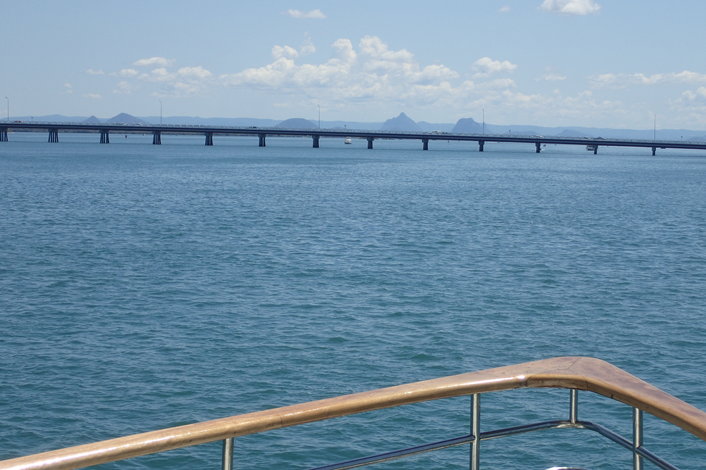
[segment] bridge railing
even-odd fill
[[[497,142],[520,142],[579,145],[658,147],[665,145],[672,148],[686,148],[703,149],[706,142],[693,140],[651,139],[640,139],[620,138],[547,136],[533,133],[455,133],[443,131],[399,131],[389,130],[314,128],[307,129],[248,126],[216,126],[200,124],[169,124],[139,123],[86,123],[27,121],[0,121],[0,128],[5,130],[14,128],[39,131],[54,128],[67,131],[76,130],[89,130],[96,131],[105,130],[134,132],[143,130],[149,132],[156,130],[164,131],[211,132],[225,134],[239,134],[262,133],[274,135],[309,136],[318,134],[322,137],[337,137],[346,136],[362,138],[366,137],[398,139],[417,139],[442,140],[446,139]]]
[[[643,447],[642,412],[648,412],[706,441],[706,413],[601,360],[583,357],[559,357],[544,360],[474,372],[288,406],[124,437],[17,458],[0,462],[0,469],[13,470],[78,468],[215,441],[223,441],[222,466],[227,470],[233,465],[234,438],[307,423],[414,403],[460,396],[471,396],[470,433],[445,440],[320,467],[319,470],[351,468],[458,445],[470,445],[470,469],[480,469],[482,441],[526,432],[555,428],[587,429],[595,431],[632,452],[634,469],[641,470],[644,461],[650,461],[660,468],[671,470],[676,468]],[[510,428],[480,432],[480,398],[482,394],[519,388],[563,388],[571,390],[566,419],[539,422]],[[633,437],[626,438],[598,424],[578,418],[578,390],[594,392],[633,407]]]

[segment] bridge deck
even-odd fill
[[[657,149],[685,149],[706,150],[706,142],[693,142],[662,140],[649,140],[582,138],[530,135],[484,134],[460,134],[440,132],[398,132],[363,130],[333,129],[293,129],[254,127],[223,127],[201,126],[96,124],[14,122],[6,123],[0,122],[0,133],[3,137],[0,141],[7,141],[8,130],[45,131],[49,132],[51,142],[58,142],[58,132],[93,132],[101,134],[101,143],[108,143],[108,133],[151,133],[157,136],[164,134],[198,134],[206,136],[206,145],[213,145],[213,135],[250,136],[260,136],[260,146],[264,146],[266,136],[289,136],[312,137],[318,145],[320,137],[337,138],[352,138],[367,139],[369,143],[368,147],[372,149],[372,141],[378,139],[421,140],[427,150],[429,141],[466,141],[477,142],[483,151],[483,144],[488,142],[525,143],[536,144],[538,153],[541,145],[550,144],[591,146],[600,147],[628,147],[651,148],[653,152]],[[160,139],[155,139],[154,143],[161,143]]]

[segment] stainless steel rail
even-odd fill
[[[398,459],[409,456],[466,444],[471,444],[469,466],[471,470],[480,470],[480,442],[485,440],[501,438],[536,431],[552,429],[584,429],[593,431],[624,447],[633,453],[633,470],[642,470],[644,458],[664,470],[677,470],[679,469],[643,447],[642,436],[642,411],[633,407],[633,439],[629,440],[605,427],[589,421],[581,421],[577,420],[578,404],[578,391],[571,388],[569,403],[569,419],[545,421],[483,432],[479,432],[480,410],[480,394],[471,395],[471,411],[470,415],[471,433],[467,435],[441,441],[416,446],[314,468],[310,470],[340,470],[354,468]]]
[[[459,445],[470,445],[469,467],[474,470],[480,469],[481,442],[528,432],[555,428],[584,429],[594,431],[629,450],[633,455],[633,469],[640,470],[645,460],[663,469],[672,470],[677,468],[643,447],[642,415],[644,411],[673,424],[706,441],[706,413],[601,360],[582,357],[559,357],[458,375],[337,397],[155,431],[27,456],[0,462],[1,470],[58,469],[78,468],[215,441],[223,441],[222,467],[227,470],[233,469],[234,437],[249,435],[296,425],[413,403],[460,396],[470,396],[470,434],[445,440],[325,466],[317,470],[352,468]],[[568,419],[545,421],[507,428],[480,432],[480,394],[518,388],[563,388],[570,389]],[[578,390],[594,392],[633,407],[633,437],[628,439],[596,423],[579,419]]]

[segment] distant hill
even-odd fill
[[[161,122],[166,125],[194,125],[252,127],[269,127],[284,126],[289,120],[282,122],[278,120],[255,118],[226,118],[216,117],[206,118],[190,116],[147,116],[138,118],[122,112],[109,120],[84,116],[47,115],[15,116],[15,120],[24,122],[65,123],[95,123],[95,118],[101,123],[110,122],[124,123],[157,124]],[[654,137],[654,129],[629,129],[595,128],[576,126],[565,126],[550,127],[540,126],[485,123],[485,134],[540,135],[548,136],[561,135],[567,137],[587,137],[620,138],[650,140]],[[482,132],[482,125],[469,118],[464,118],[456,123],[456,127],[464,120],[464,130],[456,129],[453,123],[414,122],[404,112],[395,118],[388,120],[384,125],[379,122],[341,121],[321,121],[321,127],[327,129],[374,130],[387,126],[391,126],[414,132],[451,132],[474,133]],[[693,141],[706,142],[705,130],[673,129],[657,129],[657,139]],[[318,127],[318,123],[302,119],[307,125],[301,129],[313,129]],[[296,120],[293,124],[286,124],[287,127],[296,126]],[[466,127],[465,119],[470,126]]]
[[[301,118],[292,118],[286,120],[279,123],[276,127],[280,128],[295,129],[316,129],[318,126],[311,121]]]
[[[483,126],[477,122],[472,118],[462,118],[457,121],[451,132],[453,133],[470,134],[478,134],[483,132]]]
[[[81,121],[85,119],[85,116],[69,116],[54,114],[50,115],[36,116],[24,116],[18,117],[15,119],[27,122],[31,122],[35,121],[40,122],[65,123],[76,123]]]
[[[140,125],[144,125],[149,124],[143,120],[126,113],[121,113],[105,121],[106,123],[111,124],[119,124]]]
[[[274,127],[281,121],[270,119],[246,118],[221,118],[217,117],[209,118],[205,118],[194,116],[164,116],[160,118],[160,116],[149,116],[141,118],[153,124],[162,123],[166,125],[202,125],[218,127]]]
[[[556,135],[559,137],[576,138],[585,138],[592,137],[587,134],[573,129],[566,129]]]
[[[83,124],[99,124],[102,122],[95,116],[93,115],[81,122]]]
[[[396,117],[389,119],[383,123],[380,129],[386,131],[401,131],[416,132],[420,132],[419,126],[410,118],[403,112]]]

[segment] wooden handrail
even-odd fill
[[[479,371],[293,405],[144,433],[2,461],[0,465],[1,470],[58,469],[78,468],[230,438],[363,412],[432,400],[473,394],[522,388],[567,388],[594,392],[638,408],[673,424],[706,441],[706,413],[674,397],[622,370],[602,360],[586,357],[559,357],[549,359]]]

